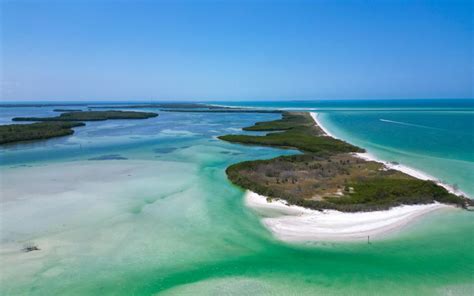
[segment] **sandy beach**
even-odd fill
[[[268,203],[267,198],[251,191],[247,191],[245,195],[245,204],[259,213],[262,217],[262,223],[280,240],[291,242],[318,241],[348,241],[367,240],[369,235],[371,240],[379,238],[400,229],[409,223],[426,214],[441,209],[454,209],[454,207],[438,203],[423,205],[407,205],[396,207],[386,211],[347,213],[332,210],[318,211],[292,205],[287,205],[283,200],[274,200]]]
[[[319,114],[315,112],[309,112],[310,116],[312,117],[315,122],[321,129],[326,135],[336,139],[340,139],[339,138],[330,133],[321,123],[318,119]]]

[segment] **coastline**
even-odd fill
[[[458,195],[462,195],[466,197],[470,198],[470,196],[464,192],[460,190],[456,189],[452,186],[448,184],[444,183],[440,181],[434,177],[426,173],[402,164],[393,163],[386,161],[381,160],[369,152],[363,153],[353,153],[354,156],[358,157],[367,161],[373,161],[381,163],[388,169],[397,170],[411,176],[421,180],[433,181],[438,185],[444,188],[449,192]],[[341,139],[334,135],[329,132],[321,123],[318,119],[318,113],[314,112],[310,112],[311,116],[315,122],[321,129],[326,135],[332,137],[336,139]]]
[[[291,242],[334,241],[365,241],[380,238],[401,229],[410,223],[429,213],[443,209],[456,209],[452,206],[436,203],[421,205],[406,205],[395,207],[385,211],[362,212],[348,213],[332,210],[318,211],[292,205],[287,205],[283,200],[274,200],[270,202],[265,197],[251,191],[247,190],[244,199],[245,205],[259,213],[262,217],[261,221],[264,226],[271,231],[274,236],[282,241]]]
[[[410,205],[405,205],[394,207],[388,210],[363,212],[343,212],[335,210],[324,210],[320,211],[288,204],[283,200],[274,199],[270,200],[266,197],[251,191],[247,189],[244,199],[245,205],[258,213],[261,217],[262,224],[277,238],[283,241],[290,242],[335,241],[365,241],[373,239],[377,239],[399,230],[423,216],[432,212],[444,209],[456,209],[452,206],[436,202],[428,204]],[[461,194],[452,187],[438,181],[431,176],[406,166],[379,160],[368,152],[363,153],[353,153],[351,154],[367,161],[374,161],[382,163],[385,168],[397,170],[419,179],[433,181],[442,186],[452,193]],[[312,118],[326,136],[340,139],[329,132],[318,119],[318,113],[310,112]]]
[[[309,112],[310,115],[316,124],[325,134],[325,136],[328,136],[337,139],[341,139],[337,137],[329,132],[321,123],[318,119],[319,113],[313,112]]]

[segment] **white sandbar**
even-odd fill
[[[421,216],[436,210],[450,208],[454,207],[438,203],[422,205],[406,205],[397,207],[384,211],[362,212],[348,213],[332,210],[317,211],[293,205],[289,206],[283,201],[279,200],[267,201],[267,198],[250,191],[247,191],[245,195],[245,202],[247,206],[257,211],[263,216],[262,223],[279,239],[292,242],[315,241],[367,240],[369,235],[371,240],[399,229]]]

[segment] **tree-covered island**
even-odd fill
[[[465,207],[473,202],[467,198],[450,193],[444,188],[431,181],[420,180],[399,171],[385,168],[383,164],[372,161],[367,161],[355,156],[354,152],[363,152],[364,150],[343,141],[327,136],[314,122],[309,113],[299,112],[284,112],[279,120],[258,123],[243,129],[249,131],[269,131],[265,136],[243,135],[225,135],[218,138],[229,142],[253,145],[259,145],[298,149],[302,154],[279,157],[267,160],[246,161],[232,165],[226,169],[227,176],[234,184],[270,198],[282,199],[291,204],[318,210],[331,209],[347,212],[385,210],[395,206],[438,202]]]
[[[58,116],[50,117],[16,117],[11,120],[15,121],[100,121],[114,119],[145,119],[155,117],[159,115],[156,113],[148,112],[126,111],[108,110],[110,111],[87,111],[67,112],[63,113]]]
[[[50,117],[18,117],[11,119],[14,121],[37,121],[36,123],[24,124],[20,124],[0,125],[0,145],[4,144],[27,141],[48,139],[50,138],[71,135],[74,133],[73,127],[77,127],[86,125],[81,121],[98,121],[116,119],[144,119],[158,116],[158,113],[127,111],[117,111],[78,111],[62,113],[58,116]]]
[[[41,123],[21,124],[0,125],[0,144],[4,144],[25,141],[40,140],[63,136],[72,135],[74,132],[73,127],[85,126],[85,124],[81,122],[39,122]]]

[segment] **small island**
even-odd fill
[[[355,154],[365,150],[348,143],[328,136],[317,126],[309,113],[303,112],[284,112],[279,120],[258,123],[243,129],[249,131],[269,131],[265,136],[243,135],[231,135],[219,136],[221,140],[240,144],[259,145],[298,149],[302,154],[283,156],[267,160],[248,161],[232,165],[226,169],[227,176],[234,184],[271,199],[285,200],[289,205],[295,205],[315,210],[335,210],[343,212],[354,212],[387,210],[393,207],[404,205],[429,204],[435,202],[465,207],[471,202],[468,198],[450,193],[444,188],[432,181],[418,179],[396,170],[386,168],[382,163],[362,159]]]
[[[122,111],[110,110],[108,111],[91,111],[69,112],[63,113],[58,116],[52,117],[16,117],[11,120],[15,121],[100,121],[114,119],[145,119],[159,116],[157,113],[148,112]]]
[[[41,123],[22,124],[0,125],[0,144],[4,144],[25,141],[40,140],[70,135],[74,133],[73,127],[85,126],[85,124],[81,122],[39,122]]]
[[[39,121],[39,122],[28,124],[22,124],[0,125],[0,145],[18,142],[37,140],[41,140],[70,135],[74,133],[73,127],[77,127],[86,125],[81,121],[98,121],[118,119],[145,119],[158,116],[158,113],[127,111],[117,111],[81,111],[67,112],[54,117],[18,117],[11,119],[14,121]]]

